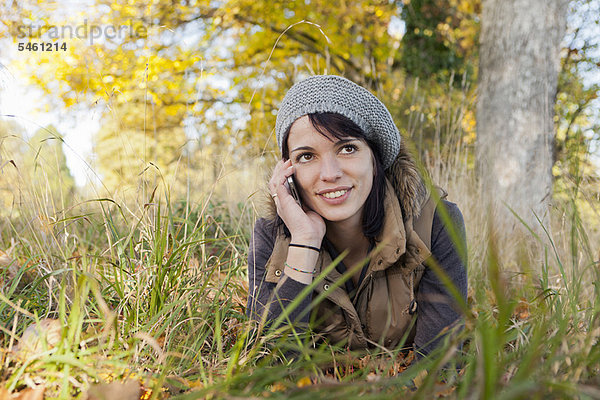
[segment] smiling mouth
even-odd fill
[[[336,192],[330,192],[322,194],[322,196],[329,199],[333,199],[338,198],[342,196],[348,192],[348,189],[343,189],[345,190],[334,191]]]

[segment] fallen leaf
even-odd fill
[[[413,380],[415,386],[418,388],[422,385],[426,378],[428,374],[427,370],[421,370],[415,377]]]
[[[79,251],[77,249],[73,251],[71,257],[70,256],[69,260],[75,260],[77,261],[81,259],[81,255]]]
[[[14,400],[42,400],[44,399],[44,395],[45,387],[43,386],[39,386],[35,388],[29,388],[19,392],[15,398],[14,394],[12,398]]]
[[[382,377],[373,372],[370,372],[367,376],[366,378],[367,382],[376,382],[380,380],[381,378]]]
[[[275,383],[270,386],[270,391],[272,392],[276,392],[285,391],[286,389],[286,388],[282,383],[278,382]]]
[[[530,314],[529,313],[529,304],[526,299],[522,298],[521,298],[513,314],[518,320],[523,320],[528,318]]]
[[[88,400],[136,400],[140,399],[141,390],[140,383],[134,380],[127,380],[129,381],[121,382],[115,381],[108,383],[100,383],[91,385],[86,396]]]
[[[297,381],[297,387],[301,388],[303,387],[312,385],[312,381],[311,381],[310,377],[306,376]]]
[[[451,396],[456,389],[456,386],[452,385],[452,386],[436,383],[435,388],[436,388],[435,395],[438,398],[443,397],[447,397]]]
[[[23,360],[54,347],[59,343],[61,336],[61,329],[62,327],[60,321],[53,319],[47,318],[41,320],[37,323],[32,324],[26,328],[17,345],[12,350],[16,357]]]

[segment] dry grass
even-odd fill
[[[351,397],[396,398],[399,392],[410,398],[449,397],[453,398],[594,397],[599,393],[600,338],[600,297],[598,203],[592,186],[564,186],[553,208],[549,238],[539,242],[530,234],[516,234],[491,229],[486,211],[481,208],[476,177],[469,162],[471,149],[457,123],[439,124],[456,127],[423,158],[434,182],[448,191],[450,199],[461,207],[467,228],[470,294],[463,332],[428,359],[409,368],[412,361],[396,351],[357,355],[325,345],[313,345],[288,332],[266,332],[257,338],[244,314],[246,254],[250,232],[261,207],[258,194],[272,160],[269,156],[206,173],[200,182],[187,177],[188,185],[180,192],[166,181],[133,194],[107,193],[98,187],[92,196],[54,199],[45,189],[28,185],[31,180],[15,171],[12,190],[3,192],[4,214],[0,224],[0,248],[8,253],[2,260],[2,296],[0,300],[2,383],[10,392],[23,393],[26,388],[43,388],[47,398],[82,397],[95,382],[138,382],[141,396],[192,398],[272,397],[277,398]],[[46,317],[59,323],[60,341],[49,341],[38,330],[36,353],[18,357],[15,348],[30,325]],[[290,351],[299,355],[294,363],[289,363]],[[461,352],[455,350],[459,340],[466,343]],[[462,116],[459,106],[454,118]]]

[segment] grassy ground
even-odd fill
[[[364,355],[320,344],[286,331],[254,333],[253,326],[245,317],[246,285],[246,256],[249,237],[256,216],[255,197],[220,202],[215,194],[191,202],[171,200],[161,188],[134,202],[97,197],[68,206],[47,206],[43,194],[25,186],[19,190],[27,200],[0,222],[0,254],[2,290],[0,297],[0,398],[43,395],[49,398],[123,398],[334,398],[435,398],[600,398],[600,275],[596,204],[579,201],[582,185],[567,185],[554,206],[547,237],[537,238],[531,233],[511,235],[492,230],[478,203],[472,174],[458,156],[451,169],[429,162],[434,180],[446,189],[465,214],[469,246],[469,303],[464,305],[465,328],[434,355],[415,364],[413,355],[387,349]],[[456,349],[459,342],[464,342],[461,352]]]

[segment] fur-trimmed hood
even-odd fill
[[[423,206],[429,197],[429,192],[418,169],[413,157],[407,147],[406,142],[403,137],[398,155],[390,167],[385,171],[386,177],[391,184],[399,201],[403,216],[404,221],[418,218]],[[269,191],[265,188],[265,198],[267,203],[265,217],[269,219],[275,218],[276,214],[276,206],[274,201],[270,195]]]

